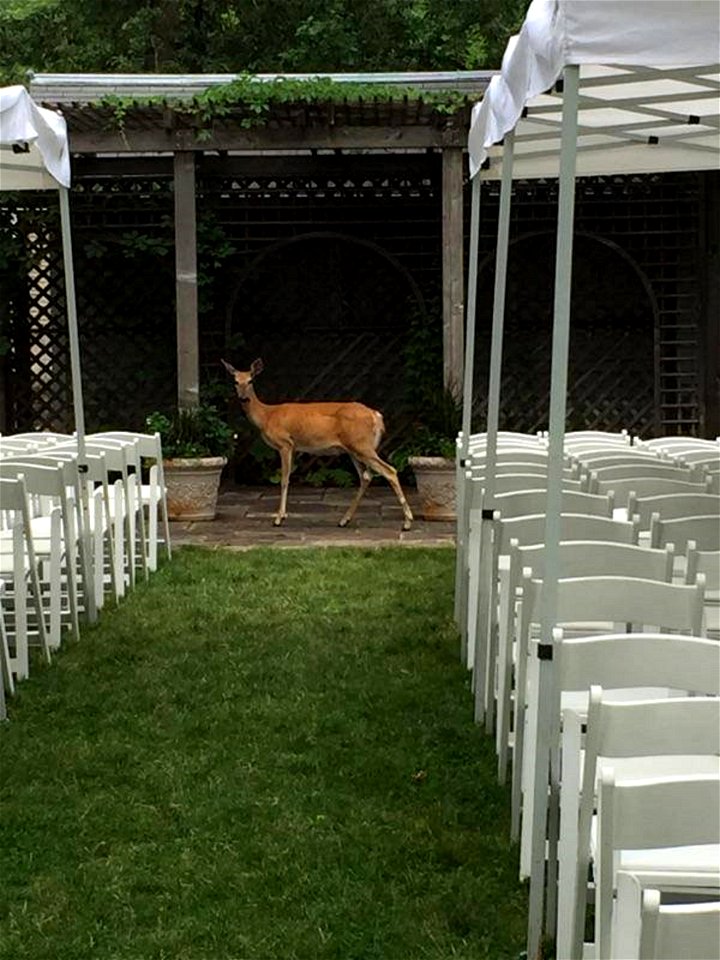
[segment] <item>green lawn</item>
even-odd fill
[[[107,609],[79,643],[68,642],[50,668],[37,668],[10,706],[11,721],[0,731],[2,802],[0,813],[0,957],[15,960],[226,960],[257,960],[513,958],[523,949],[526,930],[526,889],[517,882],[517,851],[509,844],[509,796],[496,782],[494,748],[472,723],[471,699],[452,621],[454,551],[424,548],[272,550],[233,553],[184,548],[116,609]]]

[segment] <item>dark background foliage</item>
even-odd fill
[[[0,3],[0,83],[23,82],[28,68],[36,72],[158,72],[181,73],[226,72],[340,72],[498,68],[508,36],[516,30],[528,5],[526,0],[338,0],[182,0],[12,0]]]

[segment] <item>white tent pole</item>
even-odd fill
[[[547,794],[552,736],[559,728],[559,707],[552,669],[552,633],[556,618],[562,495],[562,477],[565,428],[572,268],[578,111],[579,67],[572,65],[564,68],[563,107],[559,186],[549,433],[548,490],[545,535],[545,566],[542,596],[541,625],[541,641],[539,645],[537,747],[532,794],[531,822],[532,840],[528,933],[528,957],[537,956],[542,931],[545,876]],[[555,891],[548,895],[548,927],[554,927]],[[548,853],[549,865],[557,854],[551,844]],[[551,881],[556,872],[550,866],[548,871]],[[557,782],[550,787],[557,794]]]
[[[73,261],[69,201],[69,190],[61,185],[59,191],[67,316],[71,366],[71,373],[75,426],[78,451],[78,468],[80,473],[83,503],[81,507],[87,517],[90,509],[87,476],[84,411],[77,316]],[[94,591],[94,577],[90,576],[84,587],[85,593],[86,615],[91,623],[97,619],[97,606]],[[92,554],[89,527],[86,523],[80,547],[88,561]],[[91,568],[86,561],[85,569]]]
[[[478,585],[478,611],[475,644],[475,676],[474,680],[475,706],[474,716],[477,722],[484,717],[486,729],[490,732],[494,715],[491,699],[491,677],[494,667],[489,661],[490,621],[492,598],[496,589],[491,581],[491,529],[495,490],[495,474],[501,383],[502,352],[505,309],[507,267],[514,153],[514,131],[509,131],[504,140],[496,254],[487,418],[486,471],[481,526],[480,569]]]
[[[506,287],[514,155],[514,131],[509,131],[504,138],[495,271],[494,285],[493,316],[488,397],[487,424],[487,481],[485,487],[486,499],[484,506],[492,510],[495,491],[495,472],[499,416],[506,293]]]
[[[457,515],[454,614],[462,638],[461,657],[465,662],[467,643],[468,552],[470,497],[465,478],[466,464],[472,427],[473,377],[474,368],[479,230],[481,182],[479,173],[472,179],[469,256],[467,288],[462,427],[456,457],[456,509]]]
[[[74,409],[75,429],[77,435],[79,462],[82,467],[85,459],[85,430],[79,343],[73,263],[71,231],[68,189],[60,185],[59,193],[63,252],[67,319],[70,350],[72,388]]]

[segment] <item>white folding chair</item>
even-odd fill
[[[692,636],[701,636],[704,586],[704,578],[690,586],[633,578],[609,576],[565,579],[558,580],[555,623],[578,634],[617,632],[616,624],[624,625],[628,634],[646,630],[673,631]],[[519,620],[514,718],[515,740],[512,769],[511,822],[513,836],[521,836],[521,876],[529,876],[532,845],[534,786],[537,766],[546,759],[538,755],[538,728],[545,721],[544,709],[548,706],[540,703],[540,688],[537,656],[530,656],[532,632],[540,623],[543,582],[524,578]],[[581,698],[570,698],[558,704],[553,723],[559,723],[560,708],[586,704],[588,683]]]
[[[15,687],[10,654],[7,629],[5,621],[4,597],[5,593],[5,581],[0,577],[0,719],[6,719],[6,707],[5,694],[15,695]]]
[[[714,897],[698,902],[662,902],[661,891],[644,885],[637,874],[627,871],[617,871],[616,915],[614,919],[611,947],[611,960],[716,960],[720,954],[720,888]]]
[[[563,960],[582,955],[588,879],[591,864],[593,827],[599,772],[603,764],[614,766],[616,779],[636,779],[672,775],[720,773],[720,697],[700,696],[614,702],[608,700],[601,686],[591,685],[582,763],[582,715],[569,711],[563,716],[561,805],[559,857],[558,932],[557,941],[558,956]],[[687,681],[698,680],[692,672],[684,677]],[[683,668],[680,663],[677,670],[682,674]],[[717,686],[710,681],[711,691]],[[720,670],[720,655],[716,664]]]
[[[484,475],[475,475],[468,471],[465,493],[465,513],[467,518],[462,546],[458,547],[458,555],[462,550],[462,555],[456,567],[456,576],[463,577],[465,581],[459,593],[462,606],[458,618],[458,626],[461,633],[463,659],[467,664],[468,635],[474,636],[476,604],[468,605],[468,596],[476,596],[483,524],[482,513],[485,490],[484,485],[486,479]],[[516,467],[508,464],[507,469],[521,471],[508,473],[498,472],[494,479],[495,495],[533,490],[547,491],[547,471],[544,465],[521,464]],[[577,480],[564,475],[562,482],[563,492],[588,492],[589,474],[583,474]]]
[[[507,770],[508,754],[511,745],[512,691],[514,678],[517,601],[521,598],[523,579],[543,580],[545,567],[545,543],[522,547],[514,539],[510,545],[508,569],[501,572],[500,607],[499,637],[497,663],[497,721],[496,738],[499,780],[504,784]],[[671,583],[673,574],[673,547],[669,545],[663,549],[655,550],[633,544],[596,541],[562,541],[558,549],[558,576],[562,579],[574,577],[616,576]]]
[[[49,663],[51,659],[40,582],[40,573],[31,533],[31,511],[24,479],[21,474],[17,479],[0,479],[0,506],[6,525],[0,532],[0,538],[9,538],[12,545],[12,552],[0,551],[0,576],[5,582],[5,593],[12,616],[12,626],[9,632],[14,651],[11,657],[11,668],[18,680],[26,678],[29,673],[29,648],[31,640],[36,637],[45,659]],[[30,611],[34,614],[34,626],[31,622]]]
[[[151,434],[137,433],[126,431],[109,431],[91,435],[90,439],[106,439],[134,443],[140,458],[152,462],[148,468],[147,483],[140,483],[138,488],[141,501],[147,512],[148,567],[152,572],[157,568],[157,559],[158,543],[162,544],[169,559],[171,555],[171,546],[165,483],[164,478],[161,439],[159,433]],[[162,541],[158,537],[158,519],[162,522],[163,532]]]
[[[79,494],[77,463],[41,458],[34,460],[29,454],[20,461],[7,459],[0,461],[0,476],[11,480],[22,475],[30,498],[40,500],[39,510],[32,513],[30,531],[37,559],[48,559],[48,575],[42,578],[47,582],[51,601],[50,633],[49,640],[51,647],[58,647],[60,642],[61,621],[66,619],[75,638],[80,638],[79,613],[82,596],[87,610],[88,593],[92,588],[92,573],[84,549],[81,510],[75,499]],[[60,530],[56,533],[52,528],[55,521],[52,505],[60,509]],[[66,616],[62,613],[66,605]]]
[[[689,775],[634,781],[616,782],[613,767],[603,767],[600,774],[596,850],[596,901],[595,905],[597,958],[610,958],[614,894],[618,869],[632,872],[636,864],[640,870],[645,863],[657,870],[717,873],[720,854],[720,775]]]
[[[85,445],[86,455],[104,456],[104,468],[109,475],[117,475],[121,484],[111,481],[105,486],[106,508],[117,534],[122,530],[124,567],[121,574],[116,569],[116,578],[123,581],[117,585],[120,592],[124,592],[124,586],[134,587],[136,580],[136,571],[138,556],[143,570],[147,572],[147,549],[145,535],[144,513],[137,491],[139,472],[139,460],[135,446],[131,443],[118,440],[96,440],[88,439]],[[73,442],[52,448],[52,453],[65,452],[77,455],[77,443]],[[121,556],[120,539],[116,534],[115,541],[116,559]]]
[[[511,540],[515,539],[520,546],[545,542],[545,513],[504,519],[497,512],[493,518],[491,543],[484,546],[487,551],[486,569],[478,572],[477,593],[468,600],[477,604],[474,635],[469,635],[468,652],[468,664],[473,666],[473,682],[475,698],[475,720],[485,719],[486,728],[490,733],[494,719],[493,679],[495,672],[497,649],[499,579],[502,569],[508,565],[507,556]],[[637,523],[630,521],[617,521],[606,516],[566,513],[561,516],[561,540],[611,541],[629,543],[637,542],[638,532]]]

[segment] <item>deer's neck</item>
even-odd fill
[[[266,404],[261,401],[256,394],[254,388],[250,386],[247,397],[243,403],[243,407],[246,414],[253,424],[262,430],[268,416],[271,405]]]

